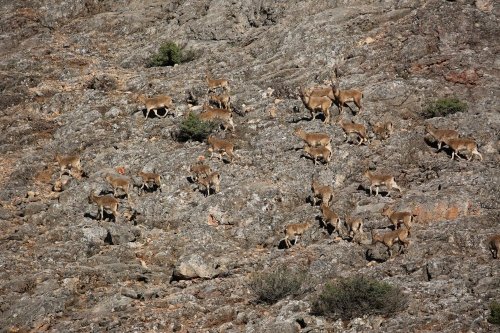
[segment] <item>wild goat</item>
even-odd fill
[[[391,249],[395,242],[401,243],[405,249],[411,242],[407,239],[409,235],[409,229],[404,226],[400,228],[393,231],[382,233],[378,233],[374,230],[372,230],[372,245],[374,245],[378,242],[384,244],[387,248],[390,257],[392,258],[392,251]],[[399,253],[401,252],[401,248],[398,252]]]
[[[373,125],[372,126],[372,130],[375,135],[380,139],[383,140],[387,139],[392,135],[393,131],[393,126],[392,122],[388,122],[382,123],[378,122]]]
[[[321,185],[313,176],[311,184],[311,189],[313,193],[312,197],[313,205],[314,206],[316,205],[317,199],[318,197],[320,200],[328,206],[333,199],[333,188],[327,185]]]
[[[209,97],[209,102],[216,104],[219,108],[224,108],[222,109],[230,110],[230,95],[226,93],[218,95],[212,94]]]
[[[414,215],[410,212],[403,211],[399,212],[394,211],[394,210],[391,206],[387,206],[382,209],[381,214],[384,216],[388,217],[394,227],[394,231],[395,230],[399,227],[401,221],[405,226],[409,231],[412,226],[413,219]]]
[[[117,217],[119,216],[118,211],[117,212],[119,202],[118,201],[115,197],[109,195],[101,196],[96,196],[94,190],[92,190],[88,198],[88,200],[89,204],[94,203],[96,203],[98,207],[98,212],[97,219],[101,220],[104,216],[103,212],[104,208],[109,209],[112,213],[116,222]]]
[[[303,148],[304,152],[308,155],[313,159],[315,166],[317,163],[317,159],[322,159],[324,163],[329,163],[331,159],[332,152],[331,151],[331,147],[326,147],[322,146],[316,147],[312,147],[306,144]]]
[[[222,88],[226,91],[229,91],[229,84],[228,80],[224,79],[212,79],[208,71],[206,71],[206,80],[208,87],[208,92],[214,91],[217,88]]]
[[[319,111],[323,113],[324,117],[323,123],[330,123],[330,112],[329,110],[332,104],[332,100],[326,96],[318,97],[314,97],[309,95],[306,91],[299,87],[299,94],[301,99],[305,106],[310,112],[311,117],[310,120],[314,120],[314,113]]]
[[[80,156],[79,154],[63,156],[59,154],[55,156],[56,161],[60,168],[60,176],[62,176],[63,175],[65,170],[67,170],[71,173],[75,169],[80,175],[82,170],[81,165],[81,161]]]
[[[357,135],[359,142],[358,140],[358,145],[360,145],[364,142],[368,142],[368,139],[366,127],[364,125],[351,122],[345,122],[340,116],[336,122],[340,125],[344,132],[345,136],[346,143],[349,139],[349,135],[353,133]]]
[[[126,194],[128,200],[130,197],[129,193],[130,191],[131,185],[131,181],[128,177],[120,175],[107,174],[105,178],[105,180],[113,187],[113,191],[115,198],[117,195],[117,190],[120,189]]]
[[[315,86],[317,87],[312,87],[308,88],[305,90],[306,94],[312,97],[327,97],[331,99],[333,101],[335,101],[335,98],[333,90],[330,86],[324,87],[326,86]]]
[[[345,224],[350,237],[353,238],[358,234],[363,234],[363,226],[364,224],[362,218],[356,217],[352,217],[349,213],[345,218]]]
[[[469,162],[475,155],[479,156],[481,162],[483,159],[482,155],[478,152],[477,148],[477,144],[474,139],[466,138],[454,138],[452,139],[444,139],[444,143],[450,147],[452,151],[452,160],[455,156],[459,157],[459,150],[467,150],[470,155],[466,158]]]
[[[205,196],[211,195],[210,194],[210,189],[212,186],[216,188],[214,189],[214,193],[218,193],[220,190],[220,184],[221,178],[219,172],[213,172],[207,176],[200,178],[197,179],[198,186],[202,186],[206,189]]]
[[[342,114],[343,110],[343,106],[348,102],[353,102],[358,108],[360,113],[362,110],[361,100],[363,96],[363,94],[361,91],[353,89],[349,90],[339,90],[332,80],[332,85],[331,85],[335,99],[337,103],[339,110],[339,114]],[[348,104],[347,106],[352,110],[352,109]]]
[[[289,248],[291,247],[291,243],[289,239],[291,237],[295,237],[294,244],[295,245],[296,245],[298,241],[298,237],[303,235],[313,224],[312,220],[307,222],[291,224],[285,227],[284,231],[285,235],[284,242],[285,240],[285,245]]]
[[[154,172],[152,173],[140,171],[138,174],[141,178],[142,180],[142,184],[139,190],[141,194],[143,192],[145,188],[149,190],[150,188],[154,188],[156,185],[160,192],[162,192],[161,185],[161,175]]]
[[[372,187],[375,186],[376,188],[376,194],[374,195],[378,195],[379,190],[379,186],[384,185],[386,186],[389,195],[392,188],[393,188],[397,189],[400,193],[402,191],[395,181],[394,177],[389,175],[378,174],[374,174],[368,170],[364,173],[364,176],[368,178],[370,182],[370,195],[372,195]]]
[[[331,152],[331,138],[328,134],[324,133],[308,132],[306,132],[299,127],[294,130],[293,134],[301,139],[310,146],[313,147],[322,146],[327,147]]]
[[[203,161],[199,161],[196,163],[191,165],[189,170],[194,175],[191,177],[193,181],[197,181],[200,176],[204,176],[205,177],[209,175],[212,171],[210,167],[202,162]]]
[[[490,237],[489,237],[488,241],[488,245],[493,257],[493,259],[497,259],[498,257],[498,253],[500,250],[500,234],[498,234]]]
[[[204,103],[203,106],[203,112],[201,112],[199,116],[201,120],[206,121],[221,120],[224,124],[224,128],[227,128],[227,124],[231,125],[231,130],[234,131],[233,115],[232,115],[231,111],[224,109],[214,108],[209,106],[208,103]]]
[[[147,112],[146,110],[145,118],[148,118],[149,114],[151,110],[154,112],[155,116],[160,117],[158,114],[158,109],[165,108],[166,112],[162,118],[166,117],[172,109],[173,104],[172,97],[165,95],[159,95],[149,98],[142,94],[137,95],[137,101],[145,105]]]
[[[459,133],[455,130],[447,129],[439,129],[434,127],[430,124],[426,124],[426,132],[430,134],[438,143],[438,151],[442,150],[441,149],[442,144],[447,140],[451,139],[455,139],[459,137]]]
[[[234,145],[230,142],[226,140],[222,139],[215,138],[213,135],[209,136],[207,140],[209,147],[209,152],[211,152],[211,158],[212,158],[215,151],[219,154],[219,159],[222,160],[222,155],[224,154],[228,156],[229,157],[229,161],[232,162],[236,154],[234,152]]]
[[[332,225],[335,229],[336,232],[340,234],[340,219],[339,217],[326,203],[322,202],[320,206],[320,207],[322,214],[322,221],[324,226],[327,227],[328,224]]]

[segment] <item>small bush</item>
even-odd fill
[[[487,321],[493,324],[500,325],[500,303],[493,301],[490,305],[490,312],[491,310],[490,316]]]
[[[400,289],[387,283],[374,280],[363,277],[353,277],[355,278],[342,279],[326,285],[323,290],[313,302],[313,312],[319,315],[323,315],[337,319],[348,320],[368,314],[377,314],[387,316],[392,315],[396,312],[405,308],[407,303],[407,297],[402,293]]]
[[[190,113],[187,118],[182,121],[180,125],[179,130],[176,135],[177,140],[183,142],[190,140],[193,140],[202,142],[214,131],[218,124],[211,122],[205,122],[201,120],[197,114]]]
[[[259,301],[272,304],[285,297],[296,293],[300,290],[301,286],[305,279],[306,273],[299,269],[289,268],[282,265],[275,268],[267,272],[256,273],[251,279],[249,286],[257,296]]]
[[[456,98],[446,98],[444,99],[440,99],[427,106],[424,113],[425,118],[442,117],[455,113],[460,112],[465,112],[467,109],[467,104],[463,102]]]
[[[192,50],[184,50],[174,42],[170,41],[161,45],[159,49],[157,54],[152,57],[148,65],[149,67],[162,66],[174,66],[172,65],[188,62],[194,60],[196,57],[196,53]]]

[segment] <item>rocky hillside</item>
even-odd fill
[[[0,71],[1,75],[0,114],[0,328],[6,332],[341,332],[491,332],[499,328],[487,321],[492,300],[500,301],[500,260],[493,260],[485,240],[500,231],[499,197],[500,74],[500,6],[495,0],[315,0],[299,1],[241,0],[159,1],[117,0],[1,0]],[[312,307],[326,282],[361,275],[398,286],[408,300],[405,309],[392,315],[367,315],[347,321],[314,313]],[[215,77],[229,79],[235,132],[220,130],[215,135],[233,141],[238,158],[231,163],[210,158],[206,142],[181,142],[175,137],[192,104],[195,114],[207,99],[206,70]],[[336,106],[331,106],[332,124],[323,124],[319,116],[312,121],[298,96],[298,87],[312,87],[330,79],[335,69],[339,88],[363,90],[363,110],[344,108],[343,117],[368,126],[370,142],[361,146],[345,141]],[[98,220],[97,205],[88,201],[89,193],[112,194],[113,188],[104,180],[105,174],[121,171],[139,185],[138,171],[160,172],[164,180],[161,188],[141,194],[135,186],[128,197],[118,194],[119,218]],[[362,218],[364,235],[359,242],[320,226],[320,208],[311,204],[311,177],[334,188],[333,208],[344,222],[346,214]],[[270,271],[276,267],[289,267],[306,272],[306,281],[299,290],[271,305],[261,302],[250,285],[257,273]],[[392,223],[379,212],[387,205],[416,214],[408,248],[390,258],[383,244],[371,245],[371,231],[390,232]],[[438,152],[436,144],[424,129],[427,124],[452,129],[477,141],[483,160],[450,159],[452,151],[447,147]],[[298,126],[307,131],[325,132],[332,136],[332,159],[327,165],[304,156],[302,140],[292,134]],[[220,192],[206,196],[194,183],[188,168],[202,155],[221,176]],[[145,118],[135,94],[169,94],[175,102],[175,116]],[[192,60],[172,67],[147,67],[151,58],[166,41],[174,41],[194,56]],[[394,176],[402,191],[369,196],[369,181],[363,174],[367,168]],[[426,107],[435,100],[454,97],[468,104],[468,110],[440,117],[424,118]],[[83,175],[61,174],[54,155],[80,153]],[[289,250],[284,247],[283,230],[289,223],[315,222]],[[372,132],[376,122],[392,122],[395,130],[388,139],[379,139]],[[276,118],[268,115],[271,107],[276,108]]]

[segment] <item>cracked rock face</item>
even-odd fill
[[[0,224],[3,230],[0,245],[0,326],[7,331],[50,331],[281,332],[382,331],[489,332],[498,328],[487,321],[490,301],[500,301],[500,260],[492,260],[486,241],[489,236],[500,233],[498,196],[500,115],[498,61],[499,7],[491,0],[347,1],[134,1],[31,0],[1,2],[0,73]],[[327,280],[363,275],[399,286],[408,297],[408,308],[389,317],[369,315],[344,322],[312,313],[311,306]],[[176,133],[189,112],[198,113],[208,99],[206,73],[229,81],[235,131],[216,130],[216,136],[233,142],[238,157],[231,164],[211,157],[206,142],[177,142]],[[300,291],[271,305],[260,303],[248,284],[254,275],[279,265],[304,268],[307,278]],[[322,124],[322,114],[313,119],[299,98],[299,88],[330,84],[332,77],[340,88],[363,91],[362,112],[350,101],[340,116],[336,105],[331,106],[332,123]],[[364,234],[342,238],[331,228],[322,228],[320,205],[312,206],[311,178],[334,189],[332,208],[344,222],[347,216],[362,218]],[[386,205],[415,215],[409,245],[400,255],[396,244],[391,259],[385,246],[371,243],[371,232],[390,232],[393,224],[381,212]],[[451,159],[451,148],[437,149],[437,142],[424,130],[426,125],[457,130],[461,137],[474,138],[484,159]],[[133,181],[129,200],[119,189],[117,221],[106,207],[102,220],[98,220],[98,204],[88,202],[89,193],[113,196],[113,188],[104,180],[109,173],[126,175]],[[324,132],[332,137],[332,161],[315,164],[303,151],[303,141],[292,134],[298,126],[308,132]],[[146,66],[163,42],[173,40],[192,56],[193,60],[170,67]],[[189,166],[201,159],[221,176],[220,192],[205,196],[191,177]],[[146,119],[136,94],[152,95],[171,95],[176,109]],[[434,100],[454,97],[468,104],[467,111],[426,119],[423,111]],[[378,196],[370,195],[366,169],[393,176],[403,191],[389,191],[382,185]],[[345,141],[340,119],[366,125],[370,142],[359,146]],[[308,221],[316,223],[289,249],[284,249],[284,226]],[[61,172],[54,155],[80,154],[83,172]],[[163,185],[140,194],[140,171],[160,173]],[[384,137],[373,134],[374,124],[392,122],[394,131]]]

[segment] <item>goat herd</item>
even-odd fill
[[[358,145],[369,143],[366,126],[342,119],[343,107],[347,106],[352,110],[346,102],[353,102],[361,113],[363,109],[362,103],[363,93],[358,90],[340,90],[332,79],[330,85],[305,89],[299,88],[299,95],[305,107],[310,113],[310,120],[315,119],[315,113],[322,113],[325,125],[331,122],[330,108],[335,103],[340,111],[336,122],[340,126],[345,134],[345,141],[349,140],[350,135],[356,134]],[[343,223],[336,212],[330,206],[334,194],[332,186],[321,185],[313,176],[311,187],[313,206],[320,202],[322,226],[333,228],[340,238],[360,241],[366,238],[363,229],[363,220],[358,217],[346,216]],[[229,81],[225,79],[212,79],[207,70],[206,81],[208,88],[208,101],[203,104],[199,117],[201,121],[219,121],[224,129],[235,129],[230,103]],[[392,207],[386,205],[381,213],[389,218],[394,230],[382,233],[371,230],[372,244],[381,243],[386,246],[389,256],[392,257],[392,248],[397,242],[404,247],[399,249],[399,253],[408,246],[412,222],[415,215],[406,211],[394,211]],[[134,181],[122,174],[106,174],[105,179],[113,189],[113,195],[98,195],[92,190],[88,198],[89,203],[95,203],[98,207],[97,219],[104,219],[104,210],[111,213],[116,221],[119,215],[118,210],[119,202],[116,198],[119,189],[128,199]],[[303,148],[304,154],[312,159],[316,165],[318,161],[327,164],[331,161],[332,149],[331,138],[327,133],[315,132],[306,132],[300,128],[296,128],[293,133],[305,143]],[[467,150],[469,161],[476,155],[482,160],[482,155],[478,152],[475,140],[461,137],[457,131],[449,129],[440,129],[427,125],[426,130],[437,142],[439,152],[443,144],[449,147],[452,152],[452,160],[461,150]],[[190,167],[191,178],[207,196],[220,191],[221,174],[212,170],[202,157]],[[134,99],[146,107],[146,119],[152,111],[157,117],[161,117],[158,113],[158,109],[166,109],[163,118],[174,110],[172,98],[164,95],[148,98],[143,95],[135,95]],[[60,176],[53,187],[61,189],[61,176],[66,173],[78,179],[83,174],[79,154],[66,156],[56,155],[56,160],[60,168]],[[234,146],[230,141],[210,135],[207,141],[211,159],[215,152],[221,161],[225,155],[230,164],[239,155],[234,152]],[[385,186],[389,195],[393,188],[402,191],[392,175],[376,173],[367,170],[364,174],[370,183],[369,193],[379,195],[379,186]],[[293,246],[289,238],[294,238],[294,245],[302,234],[312,226],[313,221],[287,225],[284,230],[284,243],[287,248]],[[139,190],[139,196],[145,191],[161,190],[161,175],[154,172],[141,172],[137,173],[142,180]],[[381,139],[386,139],[393,133],[393,123],[375,123],[372,128],[375,135]],[[488,241],[493,257],[497,259],[500,246],[500,235],[493,235]]]

